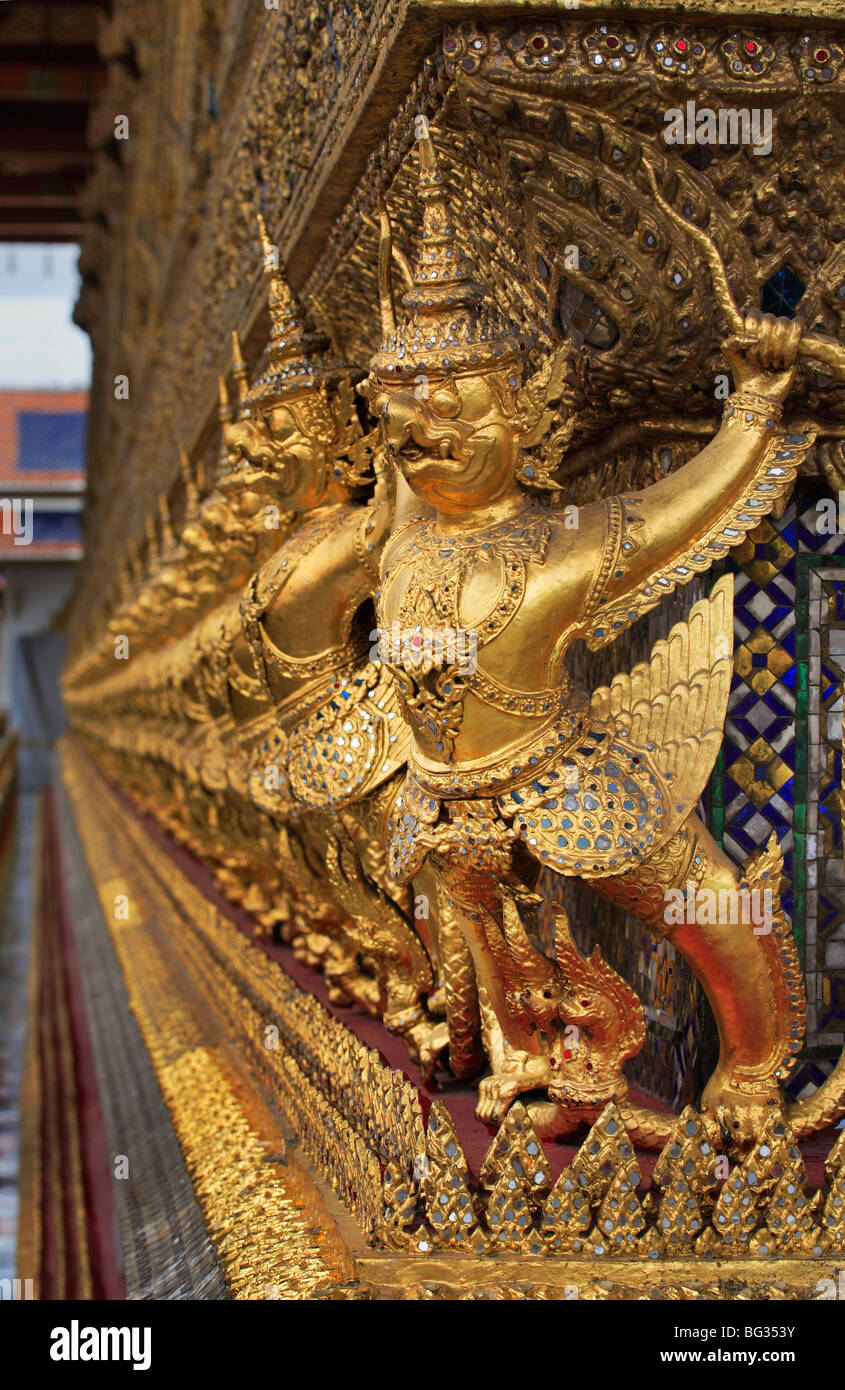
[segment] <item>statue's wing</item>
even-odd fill
[[[687,621],[675,625],[667,637],[656,643],[650,659],[593,692],[589,715],[575,740],[563,745],[558,755],[497,797],[498,808],[527,846],[528,852],[556,873],[590,879],[623,872],[634,863],[641,863],[670,840],[698,803],[721,744],[732,671],[732,575],[718,581],[710,597],[695,604]]]
[[[600,721],[611,719],[628,734],[630,742],[651,751],[652,762],[666,780],[672,801],[662,831],[686,816],[700,798],[715,761],[722,739],[733,666],[733,577],[727,574],[716,583],[709,597],[694,604],[687,621],[674,625],[667,638],[656,642],[649,661],[638,664],[629,672],[616,675],[610,685],[598,688],[592,695],[591,715]]]

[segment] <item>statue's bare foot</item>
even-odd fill
[[[739,1089],[729,1076],[721,1075],[717,1069],[704,1089],[701,1107],[703,1113],[711,1115],[719,1122],[727,1143],[738,1150],[748,1149],[756,1141],[763,1123],[773,1111],[784,1106],[784,1099],[776,1083],[761,1086],[758,1090]]]
[[[603,1107],[602,1105],[581,1108],[575,1107],[565,1107],[551,1100],[531,1100],[526,1107],[533,1128],[540,1139],[558,1139],[574,1133],[585,1123],[589,1125],[595,1120]]]
[[[216,884],[229,900],[236,903],[240,903],[246,895],[247,889],[237,875],[225,869],[219,869],[215,875]]]
[[[377,981],[361,972],[355,960],[348,961],[342,957],[335,959],[330,955],[324,958],[323,967],[325,977],[331,991],[338,990],[344,1003],[356,1003],[373,1016],[378,1016],[381,999],[381,992]]]
[[[449,1044],[449,1034],[448,1025],[445,1020],[435,1021],[431,1019],[426,1019],[407,1030],[403,1035],[409,1053],[421,1068],[423,1081],[427,1083],[431,1080],[439,1057]]]
[[[258,883],[254,881],[249,887],[242,899],[242,907],[254,916],[267,910],[270,904],[266,895]]]
[[[545,1056],[517,1053],[506,1065],[506,1069],[482,1079],[479,1085],[479,1098],[475,1116],[485,1124],[499,1124],[514,1099],[523,1092],[547,1088],[550,1079],[548,1060]]]
[[[315,969],[320,966],[331,944],[329,939],[318,933],[312,932],[304,932],[296,938],[293,944],[294,956],[298,962]]]
[[[447,1009],[446,991],[445,986],[440,985],[433,993],[429,994],[426,1001],[426,1005],[429,1013],[440,1016],[445,1016]]]
[[[286,939],[283,932],[290,919],[289,911],[271,905],[267,911],[254,914],[258,922],[268,930],[276,932],[282,939]]]

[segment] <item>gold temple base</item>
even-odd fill
[[[522,1107],[511,1108],[482,1166],[479,1184],[471,1177],[445,1105],[435,1102],[425,1129],[416,1088],[328,1014],[204,895],[73,744],[62,752],[62,773],[131,1002],[159,1080],[232,1298],[306,1299],[809,1300],[826,1297],[842,1260],[843,1139],[828,1158],[828,1194],[812,1201],[799,1189],[786,1213],[776,1171],[752,1156],[733,1169],[719,1196],[707,1193],[707,1165],[698,1156],[689,1188],[663,1155],[662,1198],[634,1193],[640,1178],[633,1149],[610,1107],[554,1187],[543,1170],[546,1159]],[[757,1203],[754,1219],[730,1216],[755,1160],[769,1203]],[[681,1220],[673,1237],[665,1235],[666,1202],[683,1192],[696,1220]],[[590,1200],[567,1207],[564,1179],[578,1173]],[[786,1135],[769,1141],[780,1165],[801,1161]],[[539,1192],[520,1193],[513,1172],[526,1173]],[[731,1229],[744,1231],[745,1248],[723,1238]]]

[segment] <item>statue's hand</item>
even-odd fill
[[[392,515],[395,502],[396,487],[394,466],[390,464],[376,469],[376,483],[370,504],[373,509],[383,510]]]
[[[785,399],[794,379],[797,363],[797,352],[803,327],[800,321],[763,313],[755,309],[749,309],[744,313],[742,329],[728,338],[724,344],[724,350],[733,374],[735,389],[756,393],[778,403]]]
[[[374,452],[373,462],[376,481],[373,494],[367,506],[367,538],[378,550],[390,533],[393,525],[396,500],[396,469],[387,457],[380,445]]]

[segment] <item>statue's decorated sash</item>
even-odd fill
[[[505,845],[522,839],[532,856],[562,875],[590,878],[617,874],[645,859],[666,843],[695,808],[711,771],[721,740],[732,671],[732,576],[725,576],[715,585],[710,597],[695,604],[687,621],[674,625],[667,639],[657,642],[649,659],[594,692],[587,719],[562,718],[534,735],[509,764],[499,759],[495,775],[482,780],[476,768],[456,765],[435,772],[412,755],[403,791],[390,824],[389,871],[401,883],[412,877],[430,852],[445,853],[454,841],[469,861],[487,869]]]

